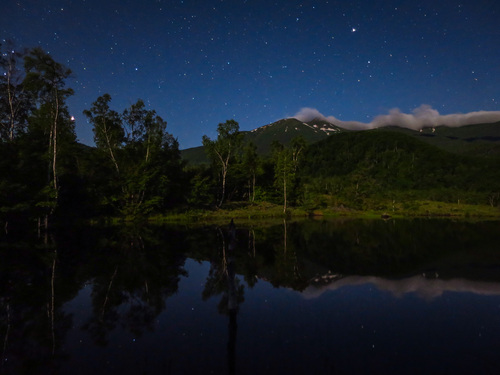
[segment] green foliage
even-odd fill
[[[20,67],[22,60],[24,57],[24,53],[18,52],[12,42],[7,42],[5,47],[0,44],[0,141],[12,141],[18,136],[25,132],[28,124],[28,118],[30,113],[34,106],[27,91],[23,82],[24,74]]]
[[[34,48],[24,57],[25,77],[23,83],[24,87],[30,93],[32,100],[38,105],[32,111],[30,116],[27,137],[45,144],[45,150],[41,152],[40,157],[46,162],[47,178],[47,184],[40,193],[40,197],[49,197],[54,201],[50,204],[42,199],[43,204],[39,205],[48,208],[46,215],[53,214],[58,205],[59,183],[59,176],[72,167],[70,159],[65,156],[73,154],[71,150],[75,142],[76,138],[73,121],[71,121],[65,101],[74,91],[70,88],[66,88],[66,79],[72,74],[70,70],[54,60],[51,56],[40,48]],[[54,194],[46,194],[47,189],[53,189]]]
[[[62,221],[69,218],[122,215],[131,218],[162,213],[173,208],[187,207],[206,208],[214,205],[230,207],[241,201],[281,204],[286,214],[292,206],[301,205],[308,213],[350,210],[401,212],[418,215],[453,207],[454,212],[469,204],[482,205],[495,210],[500,203],[500,161],[497,150],[500,137],[499,124],[484,124],[477,127],[426,129],[420,133],[398,128],[355,132],[342,131],[320,120],[304,123],[289,118],[244,134],[235,119],[218,124],[216,140],[203,136],[203,147],[194,151],[205,152],[211,163],[188,168],[182,160],[177,140],[166,131],[167,123],[140,99],[121,113],[110,108],[111,97],[108,93],[99,97],[84,114],[92,125],[96,148],[77,144],[74,124],[65,102],[74,92],[65,85],[72,72],[38,47],[23,53],[2,52],[0,62],[0,219],[7,222],[45,216]],[[23,58],[24,72],[18,68]],[[272,206],[273,216],[279,208]]]
[[[94,132],[98,152],[110,163],[103,163],[114,178],[104,181],[104,187],[100,189],[103,204],[111,206],[116,211],[127,217],[135,217],[150,214],[156,210],[165,209],[179,203],[183,198],[182,186],[185,182],[183,177],[182,166],[178,144],[171,134],[166,132],[166,122],[152,110],[147,109],[143,101],[139,100],[129,108],[123,111],[121,116],[109,108],[110,96],[106,94],[95,101],[92,108],[84,112],[94,126]]]
[[[328,194],[342,197],[351,208],[366,209],[370,200],[388,199],[403,192],[411,192],[418,197],[448,202],[467,201],[485,204],[487,194],[498,190],[500,186],[499,160],[475,158],[450,153],[422,142],[408,135],[388,130],[373,130],[360,132],[339,134],[315,145],[311,146],[304,161],[302,176],[310,190],[320,194]]]
[[[229,170],[229,167],[232,165],[241,145],[242,137],[239,131],[239,123],[232,119],[227,121],[224,123],[219,123],[217,130],[218,136],[216,140],[211,140],[208,136],[204,135],[202,138],[203,145],[213,165],[219,176],[221,185],[218,202],[219,207],[222,205],[226,197],[226,188]]]
[[[274,164],[274,181],[276,190],[282,193],[283,211],[286,212],[289,203],[294,204],[299,196],[300,186],[300,181],[297,174],[300,161],[306,147],[306,143],[304,139],[299,137],[292,140],[289,147],[286,147],[276,141],[271,145],[272,151],[272,157]]]
[[[247,180],[248,194],[248,201],[255,201],[255,197],[256,179],[259,172],[259,158],[257,152],[257,147],[252,141],[245,146],[243,153],[242,164],[245,172],[245,176]]]
[[[474,156],[479,156],[491,158],[496,158],[500,156],[500,122],[494,123],[476,124],[458,127],[452,127],[440,126],[433,128],[425,128],[419,132],[397,127],[392,127],[391,131],[404,133],[424,142],[456,154]]]
[[[91,109],[83,111],[84,115],[88,118],[90,123],[93,124],[94,139],[97,149],[108,155],[116,170],[116,174],[120,174],[120,170],[117,158],[117,150],[121,147],[125,137],[124,130],[122,124],[122,120],[119,114],[115,111],[110,109],[109,104],[111,100],[111,96],[108,94],[104,94],[93,103]]]

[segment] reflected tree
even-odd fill
[[[215,295],[223,294],[218,306],[219,313],[228,315],[229,319],[228,326],[228,341],[227,345],[228,361],[228,370],[230,374],[235,374],[236,357],[237,315],[239,310],[239,306],[244,300],[244,287],[236,277],[236,256],[237,246],[236,227],[232,219],[226,233],[221,228],[217,228],[219,236],[221,249],[219,255],[219,259],[212,260],[210,269],[202,295],[203,301]]]
[[[283,219],[282,230],[282,239],[281,243],[277,242],[274,246],[275,256],[275,272],[273,280],[271,282],[276,286],[286,286],[291,287],[296,290],[303,290],[307,285],[307,280],[302,275],[301,269],[302,267],[297,253],[296,244],[294,241],[290,241],[289,236],[290,236],[289,232],[297,232],[296,228],[292,231],[287,230],[289,225],[286,219]]]
[[[207,300],[212,297],[222,294],[222,297],[218,306],[219,313],[224,314],[228,314],[232,308],[228,306],[239,306],[244,300],[244,288],[239,279],[235,277],[235,259],[236,243],[231,238],[231,227],[226,231],[219,227],[217,228],[220,250],[216,258],[210,258],[210,268],[208,277],[207,277],[202,295],[202,300]]]
[[[91,295],[93,314],[83,328],[88,331],[96,343],[103,346],[107,345],[109,334],[119,325],[127,330],[137,337],[141,336],[145,330],[153,330],[155,319],[165,308],[166,299],[177,291],[180,277],[187,274],[183,267],[186,259],[182,253],[171,253],[155,246],[149,238],[145,240],[141,232],[133,232],[128,228],[127,234],[122,233],[117,237],[105,244],[106,264],[98,265],[98,273],[93,279],[93,287]]]
[[[35,243],[30,241],[16,246],[0,246],[0,253],[3,260],[0,266],[0,340],[2,347],[2,361],[0,365],[0,373],[36,373],[43,369],[49,373],[56,370],[64,355],[61,350],[66,334],[72,325],[71,317],[61,309],[70,294],[66,286],[74,284],[65,278],[58,266],[59,260],[57,249],[53,237],[48,237],[48,240],[42,239]]]

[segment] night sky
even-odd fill
[[[410,120],[481,111],[496,111],[479,113],[492,121],[500,119],[500,4],[499,0],[433,1],[340,1],[184,0],[172,1],[150,0],[75,0],[71,1],[3,0],[0,18],[0,39],[12,39],[18,48],[39,46],[73,71],[74,77],[67,82],[76,92],[68,101],[71,114],[76,118],[78,139],[83,143],[92,144],[92,130],[82,113],[100,95],[108,93],[113,97],[111,107],[120,112],[140,98],[168,122],[167,130],[179,139],[181,149],[201,145],[201,135],[215,136],[217,124],[232,118],[239,122],[241,130],[249,130],[301,112],[300,119],[320,114],[344,121],[346,126],[360,126],[359,122],[372,124],[395,115]],[[444,116],[452,122],[456,116]]]

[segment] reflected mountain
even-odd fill
[[[301,294],[306,298],[316,298],[329,291],[335,291],[344,287],[371,284],[380,290],[389,292],[394,296],[400,298],[410,293],[414,293],[418,296],[426,300],[430,300],[442,296],[445,292],[472,293],[480,295],[500,295],[500,282],[475,281],[459,278],[447,280],[425,277],[428,275],[417,275],[415,276],[398,280],[394,280],[373,276],[349,276],[332,280],[323,278],[320,280],[327,280],[323,286],[317,283],[306,288]]]
[[[370,285],[397,298],[414,294],[424,300],[435,300],[447,293],[465,293],[476,296],[500,296],[500,234],[498,222],[477,222],[420,219],[416,220],[328,220],[278,221],[265,223],[234,223],[229,226],[146,226],[57,228],[54,232],[41,234],[0,234],[0,340],[2,344],[1,373],[35,373],[42,368],[57,374],[61,366],[70,366],[81,353],[67,342],[87,336],[95,349],[112,351],[117,334],[138,340],[155,334],[160,326],[172,337],[188,337],[180,329],[187,330],[195,321],[186,320],[177,329],[176,311],[185,307],[180,285],[187,280],[200,278],[196,285],[197,307],[210,306],[200,318],[203,327],[210,327],[223,317],[224,326],[216,331],[224,331],[223,343],[215,344],[223,348],[229,373],[236,373],[237,365],[245,356],[238,352],[246,339],[244,332],[250,328],[241,322],[250,318],[239,311],[253,308],[250,302],[243,305],[245,298],[265,289],[299,292],[305,301],[327,296],[329,292]],[[190,275],[185,267],[187,262],[202,265],[203,275]],[[169,345],[172,361],[186,352]],[[181,348],[187,348],[193,343],[180,341]],[[167,313],[172,322],[161,320]],[[147,358],[156,358],[149,349]]]

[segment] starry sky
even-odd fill
[[[74,72],[68,84],[76,93],[68,101],[71,114],[75,116],[78,140],[93,145],[92,129],[82,114],[98,96],[108,92],[112,98],[111,108],[121,112],[140,98],[168,123],[167,130],[179,140],[181,149],[201,145],[202,134],[215,137],[218,123],[233,119],[239,122],[241,130],[250,130],[283,118],[304,114],[320,114],[349,124],[372,123],[379,115],[428,113],[442,115],[483,111],[500,115],[500,2],[496,0],[437,1],[433,0],[352,0],[348,1],[244,0],[8,0],[2,4],[0,19],[0,39],[11,39],[18,48],[39,46]]]

